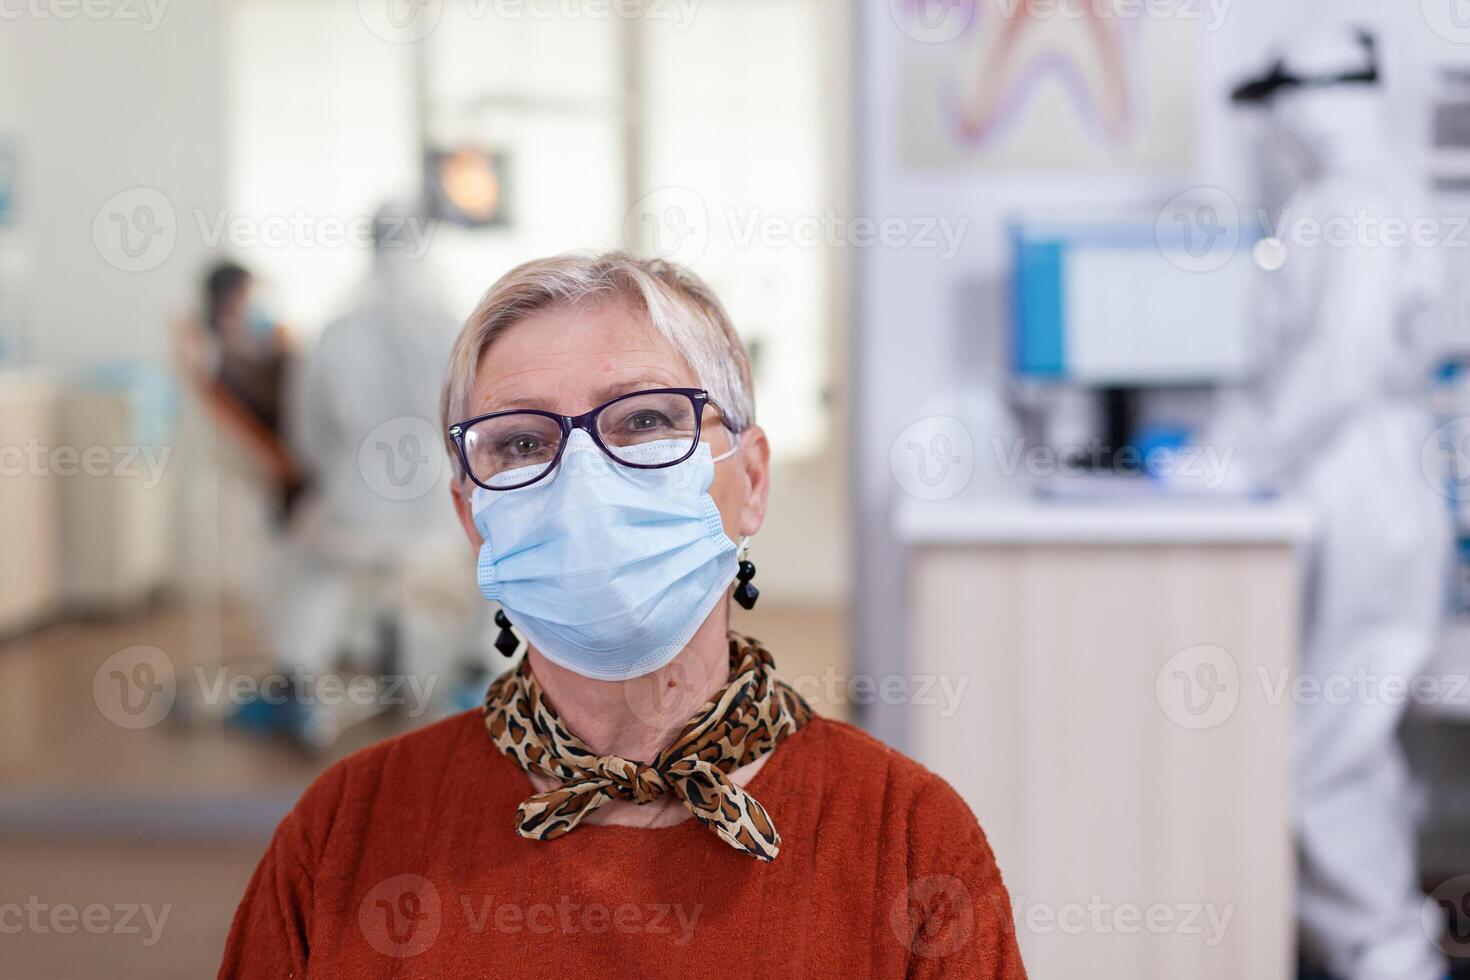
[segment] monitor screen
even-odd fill
[[[1239,234],[1222,237],[1219,247],[1204,251],[1160,233],[1152,223],[1084,225],[1015,225],[1012,229],[1012,363],[1017,375],[1083,384],[1124,387],[1208,383],[1239,377],[1248,364],[1255,267],[1249,243]]]

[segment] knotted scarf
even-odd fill
[[[811,708],[795,690],[775,676],[772,656],[758,641],[733,632],[729,633],[729,683],[697,711],[669,746],[647,763],[613,755],[599,756],[565,727],[540,690],[526,657],[517,668],[498,678],[489,689],[483,712],[493,744],[527,771],[560,781],[560,786],[531,796],[517,808],[517,829],[520,836],[541,840],[555,839],[575,829],[586,815],[614,799],[646,804],[672,793],[699,820],[732,846],[763,861],[773,860],[779,851],[780,837],[762,804],[729,779],[729,773],[760,758],[811,718]]]

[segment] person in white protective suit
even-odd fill
[[[1424,472],[1421,456],[1434,428],[1427,391],[1442,278],[1433,243],[1405,241],[1404,227],[1431,215],[1388,140],[1375,43],[1367,34],[1342,30],[1296,40],[1268,74],[1235,90],[1236,102],[1268,105],[1273,139],[1292,159],[1301,177],[1277,224],[1286,262],[1269,276],[1263,373],[1249,396],[1252,419],[1239,451],[1255,482],[1273,484],[1304,499],[1316,520],[1300,673],[1323,682],[1323,695],[1292,706],[1296,713],[1296,800],[1301,872],[1299,916],[1304,960],[1344,980],[1440,980],[1449,971],[1422,918],[1409,776],[1397,733],[1406,706],[1384,688],[1422,672],[1438,639],[1451,534],[1446,501]]]
[[[363,648],[397,656],[401,652],[394,607],[401,599],[411,560],[421,565],[442,561],[457,584],[470,573],[459,567],[455,523],[443,505],[450,477],[438,451],[437,417],[439,389],[457,325],[440,307],[421,270],[422,222],[407,207],[388,205],[375,214],[373,265],[349,312],[326,327],[300,373],[293,379],[288,432],[294,456],[309,476],[310,488],[270,574],[277,576],[272,628],[275,647],[286,669],[310,679],[330,674],[342,653]],[[311,705],[305,707],[300,733],[307,743],[332,741],[338,726]],[[424,666],[382,663],[358,665],[396,671]]]

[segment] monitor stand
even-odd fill
[[[1132,445],[1134,441],[1138,407],[1137,389],[1125,387],[1109,387],[1101,389],[1103,449],[1096,463],[1099,470],[1113,471],[1118,469],[1118,458],[1121,450]]]

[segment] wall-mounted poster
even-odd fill
[[[1192,0],[893,0],[891,8],[900,24],[905,50],[902,64],[901,161],[907,169],[922,171],[975,169],[992,171],[1061,172],[1128,170],[1178,173],[1189,168],[1193,155],[1198,35],[1209,26],[1212,4]],[[935,8],[944,7],[948,29],[937,35],[933,32]]]

